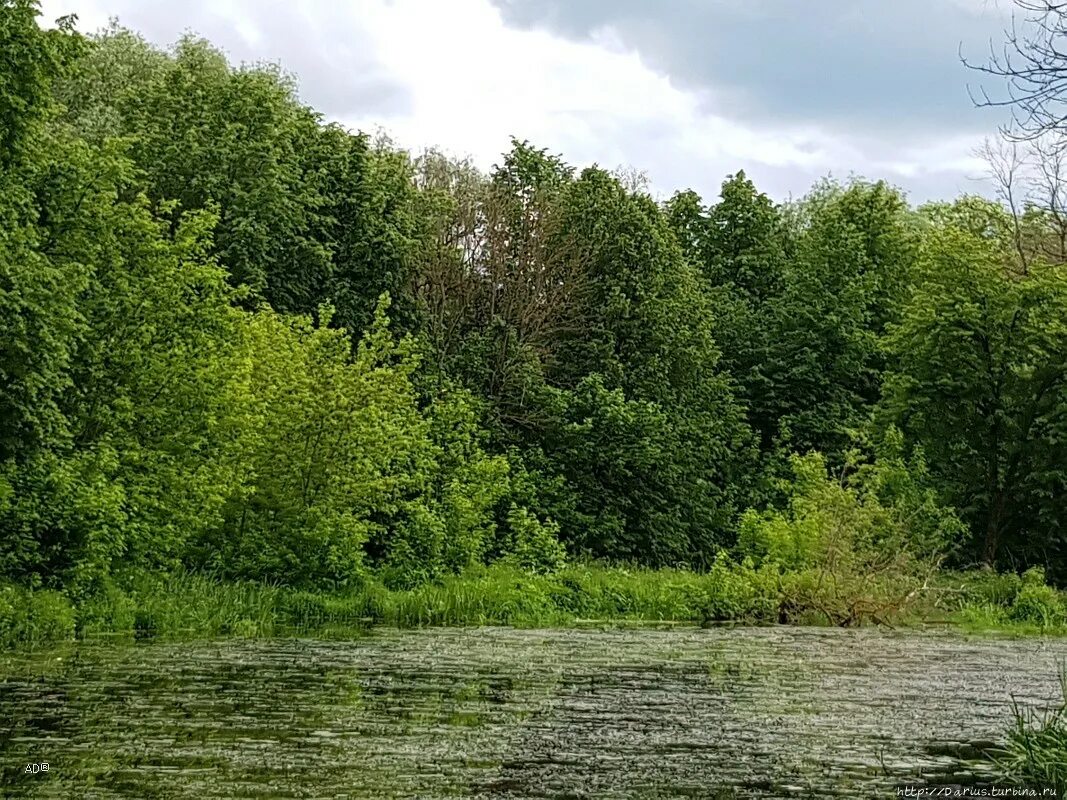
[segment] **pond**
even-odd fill
[[[48,653],[0,655],[0,759],[5,793],[21,797],[420,797],[894,797],[894,787],[907,782],[979,782],[989,769],[979,751],[1000,738],[1011,717],[1011,702],[1047,707],[1057,695],[1057,670],[1067,658],[1067,640],[973,638],[942,632],[784,628],[515,630],[506,628],[377,630],[355,640],[284,639],[193,642],[83,643]]]

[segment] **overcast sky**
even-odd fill
[[[742,169],[776,199],[804,193],[816,178],[829,174],[885,178],[905,188],[914,201],[983,190],[973,149],[1003,121],[1003,111],[973,108],[966,89],[978,79],[958,62],[958,50],[979,60],[1009,21],[1010,0],[180,0],[43,0],[45,18],[76,12],[83,30],[92,32],[112,18],[165,46],[190,29],[224,49],[233,61],[277,61],[299,78],[302,98],[329,118],[363,130],[386,129],[401,145],[417,149],[430,144],[491,166],[514,135],[559,153],[575,165],[631,166],[646,172],[658,196],[689,186],[711,199],[726,174]]]

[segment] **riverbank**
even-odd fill
[[[721,561],[706,573],[601,566],[572,566],[550,575],[531,574],[501,566],[481,568],[407,590],[392,590],[375,581],[337,592],[311,592],[253,582],[223,582],[206,575],[135,573],[121,577],[79,602],[56,591],[24,589],[11,584],[0,586],[0,646],[31,647],[52,642],[108,634],[140,638],[267,637],[294,631],[353,631],[373,625],[401,627],[506,625],[518,627],[556,627],[597,622],[607,624],[707,624],[722,623],[856,626],[935,623],[956,625],[970,632],[1002,632],[1020,634],[1067,634],[1067,605],[1064,594],[1045,585],[1039,574],[941,573],[931,576],[831,576],[815,571],[786,572]]]

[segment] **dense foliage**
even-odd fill
[[[912,595],[941,564],[1044,568],[1053,580],[1067,580],[1067,259],[1050,247],[1050,217],[1036,206],[1021,221],[1002,205],[974,198],[916,209],[885,183],[822,183],[800,201],[776,205],[739,172],[710,204],[688,190],[662,204],[601,168],[573,169],[558,157],[518,140],[489,174],[433,151],[414,158],[387,142],[342,130],[299,102],[293,80],[273,66],[232,67],[212,45],[189,36],[164,52],[117,26],[86,39],[65,23],[43,31],[33,0],[0,0],[0,541],[0,576],[13,583],[94,599],[126,571],[200,571],[303,588],[363,586],[372,576],[394,590],[418,588],[491,562],[530,573],[554,573],[569,557],[698,569],[767,587],[780,616],[813,605],[839,624],[873,617]]]

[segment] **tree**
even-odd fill
[[[35,21],[40,12],[38,0],[1,0],[0,5],[0,44],[5,55],[0,79],[0,164],[9,164],[20,153],[22,145],[33,140],[30,132],[37,132],[42,121],[55,110],[52,97],[53,86],[63,75],[81,51],[84,40],[74,32],[74,17],[61,17],[55,30],[42,31]]]
[[[664,214],[647,195],[630,193],[606,172],[592,168],[585,170],[564,196],[564,226],[588,267],[589,291],[579,309],[577,332],[563,337],[556,366],[548,374],[553,384],[572,391],[585,416],[615,421],[633,420],[642,442],[654,438],[661,457],[654,482],[633,473],[628,481],[612,482],[605,471],[603,484],[580,493],[579,508],[603,510],[627,521],[618,546],[659,563],[706,562],[725,538],[738,496],[746,489],[751,441],[742,406],[736,401],[730,379],[721,369],[713,331],[714,308],[698,274],[683,256]],[[620,465],[629,461],[621,452],[635,432],[621,429],[619,439],[610,450],[602,429],[594,425],[586,442],[567,445],[561,451],[576,454],[582,447],[618,454]],[[593,551],[600,556],[612,552],[612,542],[601,537]],[[583,535],[563,524],[564,535]],[[572,468],[558,464],[564,475]],[[545,452],[553,457],[552,441]],[[595,413],[590,406],[607,406]]]
[[[707,283],[713,311],[712,336],[722,353],[721,366],[737,381],[740,397],[746,402],[749,422],[759,434],[763,451],[769,450],[778,432],[778,417],[761,413],[761,370],[767,352],[771,301],[782,293],[787,261],[788,237],[780,212],[765,194],[759,193],[744,172],[724,180],[719,202],[705,210],[699,197],[693,191],[676,194],[666,206],[666,215],[689,261],[699,269]]]
[[[420,183],[434,226],[434,244],[424,252],[418,285],[440,366],[485,400],[495,447],[512,453],[520,468],[535,476],[529,502],[557,523],[573,549],[601,556],[624,556],[652,563],[702,562],[714,555],[715,543],[726,536],[737,489],[747,475],[739,467],[749,456],[749,435],[713,339],[710,299],[696,272],[681,256],[661,210],[645,195],[628,191],[611,175],[594,167],[577,176],[561,159],[518,141],[489,177],[431,154],[420,161]]]
[[[245,306],[252,309],[264,300],[280,312],[312,314],[326,301],[335,307],[334,323],[358,334],[372,322],[374,305],[382,291],[391,295],[398,324],[407,331],[418,327],[410,286],[417,242],[411,166],[405,154],[323,122],[318,114],[298,102],[294,80],[273,65],[231,68],[223,54],[206,42],[186,35],[168,55],[131,33],[114,26],[92,40],[89,52],[57,90],[66,105],[65,119],[90,142],[120,137],[129,139],[137,176],[136,187],[169,212],[173,224],[186,211],[209,210],[217,216],[213,252],[229,273],[232,285],[246,287]]]
[[[990,239],[949,220],[928,234],[919,259],[919,279],[900,322],[891,328],[888,343],[892,367],[886,390],[886,409],[912,442],[922,445],[933,473],[942,483],[947,501],[955,504],[975,535],[970,553],[989,563],[1046,561],[1063,552],[1064,487],[1067,453],[1064,449],[1067,402],[1067,282],[1063,266],[1036,261],[1024,272],[1004,253],[1004,240]],[[993,207],[989,211],[1006,216],[1005,210]]]
[[[847,186],[823,185],[792,210],[795,248],[783,278],[783,290],[768,303],[769,328],[752,387],[753,416],[763,420],[778,420],[777,440],[784,449],[800,452],[818,450],[838,462],[879,398],[884,360],[879,338],[897,317],[913,264],[917,232],[902,196],[885,184],[857,182]]]
[[[37,449],[63,440],[68,428],[58,403],[69,386],[66,371],[76,349],[82,322],[77,306],[78,293],[88,282],[88,268],[78,256],[87,214],[82,212],[80,198],[97,190],[83,149],[66,137],[50,135],[46,120],[55,110],[50,91],[53,83],[61,76],[78,41],[68,23],[47,34],[36,25],[37,3],[20,0],[0,1],[0,46],[5,54],[0,73],[0,227],[5,232],[0,238],[0,463],[24,458]]]
[[[541,419],[536,394],[545,381],[544,370],[553,365],[561,336],[576,329],[578,304],[587,290],[585,266],[575,240],[564,230],[561,198],[571,179],[569,167],[518,141],[491,175],[483,176],[464,163],[452,163],[435,152],[424,155],[419,163],[423,210],[429,230],[429,244],[423,249],[417,284],[427,331],[441,366],[487,400],[501,430],[529,427]]]
[[[1038,259],[1060,263],[1067,261],[1067,176],[1066,154],[1055,134],[1020,141],[1009,138],[985,143],[977,152],[988,164],[990,176],[993,180],[997,200],[1007,209],[1011,227],[1011,240],[1017,265],[1025,274],[1031,261]],[[998,210],[987,217],[1003,224],[1004,218]]]

